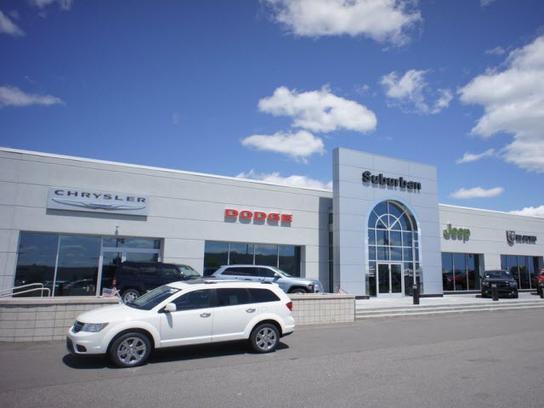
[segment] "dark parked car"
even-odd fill
[[[115,287],[119,292],[124,303],[129,303],[148,291],[165,284],[177,281],[196,279],[202,277],[194,269],[187,265],[180,265],[157,262],[146,263],[144,262],[124,262],[114,271],[113,276],[104,278],[104,287]]]
[[[516,281],[508,271],[502,270],[491,270],[489,271],[485,271],[484,277],[481,283],[481,293],[482,297],[488,297],[492,296],[492,290],[493,284],[497,286],[499,296],[508,296],[514,298],[518,298],[518,286]]]

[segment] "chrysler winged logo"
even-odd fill
[[[512,246],[514,245],[516,239],[516,235],[515,231],[514,231],[508,230],[510,231],[506,231],[506,238],[509,245]]]
[[[111,192],[100,191],[75,188],[66,188],[58,187],[49,189],[47,208],[57,210],[85,211],[90,212],[98,212],[144,216],[148,214],[149,199],[145,196],[127,193]]]
[[[139,210],[145,208],[145,205],[138,205],[116,204],[109,204],[93,202],[84,202],[66,199],[53,198],[52,201],[62,204],[67,205],[80,207],[84,207],[89,209],[116,210]]]

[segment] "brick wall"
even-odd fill
[[[87,310],[95,309],[106,305],[119,303],[116,298],[103,298],[75,297],[65,298],[59,297],[57,298],[14,298],[0,299],[0,342],[46,341],[57,340],[64,340],[68,330],[75,320],[77,316]]]
[[[321,294],[306,294],[304,295],[289,295],[293,302],[293,314],[297,326],[305,325],[320,324],[347,323],[353,322],[355,317],[355,297],[351,295]]]

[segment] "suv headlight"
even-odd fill
[[[108,325],[108,323],[84,323],[81,329],[81,331],[92,332],[98,332],[100,331]]]
[[[486,287],[490,286],[489,282],[487,281],[483,281],[482,284],[482,286]]]
[[[517,287],[517,283],[515,282],[510,282],[509,285],[510,283],[510,287],[515,288],[513,287]]]

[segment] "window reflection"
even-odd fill
[[[95,295],[101,244],[100,237],[80,236],[75,235],[73,236],[61,236],[60,239],[57,273],[54,291],[54,296],[80,296]]]
[[[114,268],[121,262],[127,260],[147,262],[158,262],[161,240],[144,238],[124,238],[31,232],[20,232],[18,255],[14,286],[18,286],[33,283],[41,283],[51,290],[51,295],[60,296],[87,296],[96,294],[101,252],[101,248],[107,245],[124,246],[128,248],[110,251],[105,248],[102,253],[103,260],[102,273],[102,287],[110,287]],[[40,295],[39,291],[20,296],[33,296]]]
[[[19,286],[34,283],[42,283],[52,291],[58,242],[58,235],[54,234],[27,232],[21,232],[20,235],[15,281],[15,286]],[[39,292],[32,292],[26,296],[36,296],[40,294]]]
[[[204,275],[210,275],[222,265],[249,264],[275,266],[293,276],[300,276],[301,250],[301,246],[285,245],[225,242],[211,241],[206,241],[205,247],[204,264]]]

